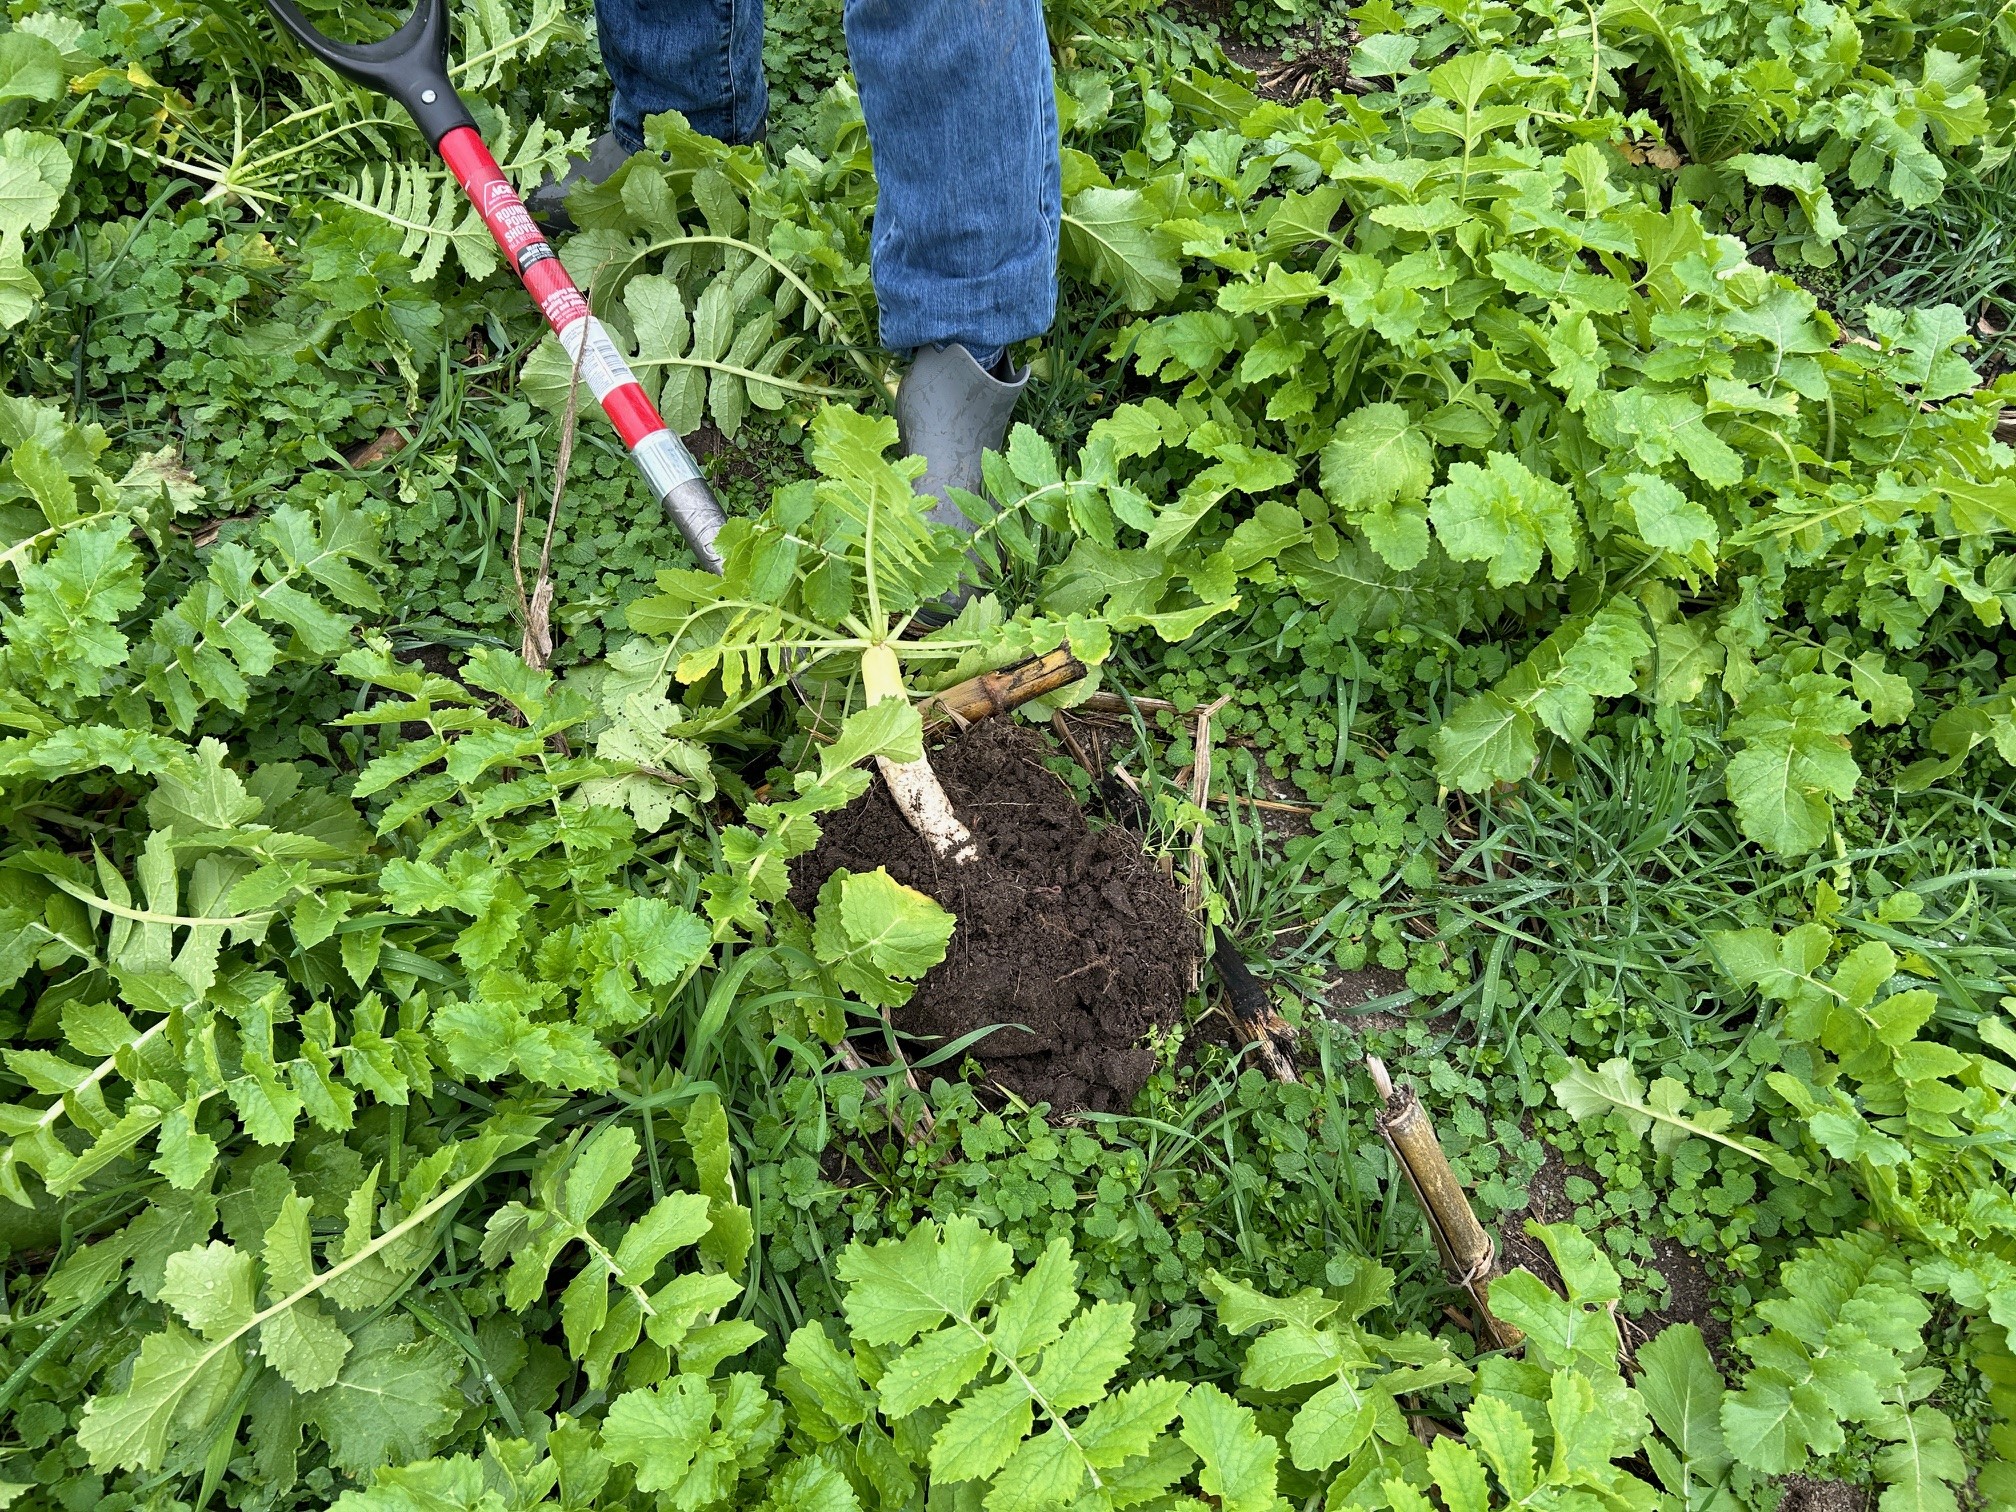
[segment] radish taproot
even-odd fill
[[[899,761],[881,754],[874,760],[894,801],[908,822],[939,859],[959,866],[972,862],[979,854],[974,836],[957,815],[926,754],[913,761]],[[909,702],[896,653],[886,641],[865,647],[860,660],[865,701],[870,706],[891,698]]]

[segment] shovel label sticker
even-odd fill
[[[644,473],[660,500],[666,500],[679,486],[702,476],[690,454],[669,429],[660,428],[632,447],[633,458]]]
[[[589,314],[586,298],[570,283],[547,294],[541,301],[541,309],[556,334]]]
[[[573,323],[558,333],[562,346],[599,402],[605,401],[614,389],[636,382],[625,360],[600,321],[589,315]]]
[[[509,183],[500,177],[483,183],[477,203],[479,210],[497,242],[512,260],[515,269],[521,273],[528,267],[554,255],[544,236]]]

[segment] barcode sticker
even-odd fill
[[[576,321],[558,333],[562,346],[599,402],[604,401],[617,387],[637,381],[602,322],[590,315]]]

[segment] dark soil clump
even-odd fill
[[[1777,1512],[1866,1512],[1871,1500],[1867,1489],[1839,1482],[1820,1480],[1804,1476],[1789,1476],[1782,1481],[1785,1493]]]
[[[794,864],[791,902],[809,916],[821,884],[837,868],[862,873],[883,865],[892,877],[937,899],[959,918],[946,959],[922,979],[911,1001],[891,1014],[896,1029],[915,1038],[913,1057],[986,1026],[1005,1025],[968,1048],[991,1079],[1026,1101],[1049,1103],[1056,1111],[1124,1111],[1155,1065],[1144,1036],[1179,1021],[1198,950],[1198,934],[1174,885],[1122,829],[1091,830],[1069,787],[1041,765],[1046,745],[1031,731],[999,718],[975,726],[931,755],[952,804],[980,842],[980,859],[956,870],[938,863],[904,820],[879,780],[863,798],[824,821],[819,847]]]

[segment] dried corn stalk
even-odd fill
[[[1488,1338],[1499,1348],[1517,1348],[1523,1341],[1523,1334],[1491,1313],[1487,1296],[1488,1285],[1499,1273],[1495,1243],[1477,1220],[1465,1192],[1442,1149],[1420,1100],[1411,1088],[1395,1089],[1383,1061],[1368,1055],[1365,1062],[1383,1102],[1378,1126],[1427,1218],[1447,1277],[1471,1295]]]
[[[963,724],[1012,710],[1032,700],[1053,693],[1085,676],[1087,669],[1067,648],[1060,648],[1042,656],[997,670],[977,675],[920,701],[920,710],[928,727],[946,720]]]

